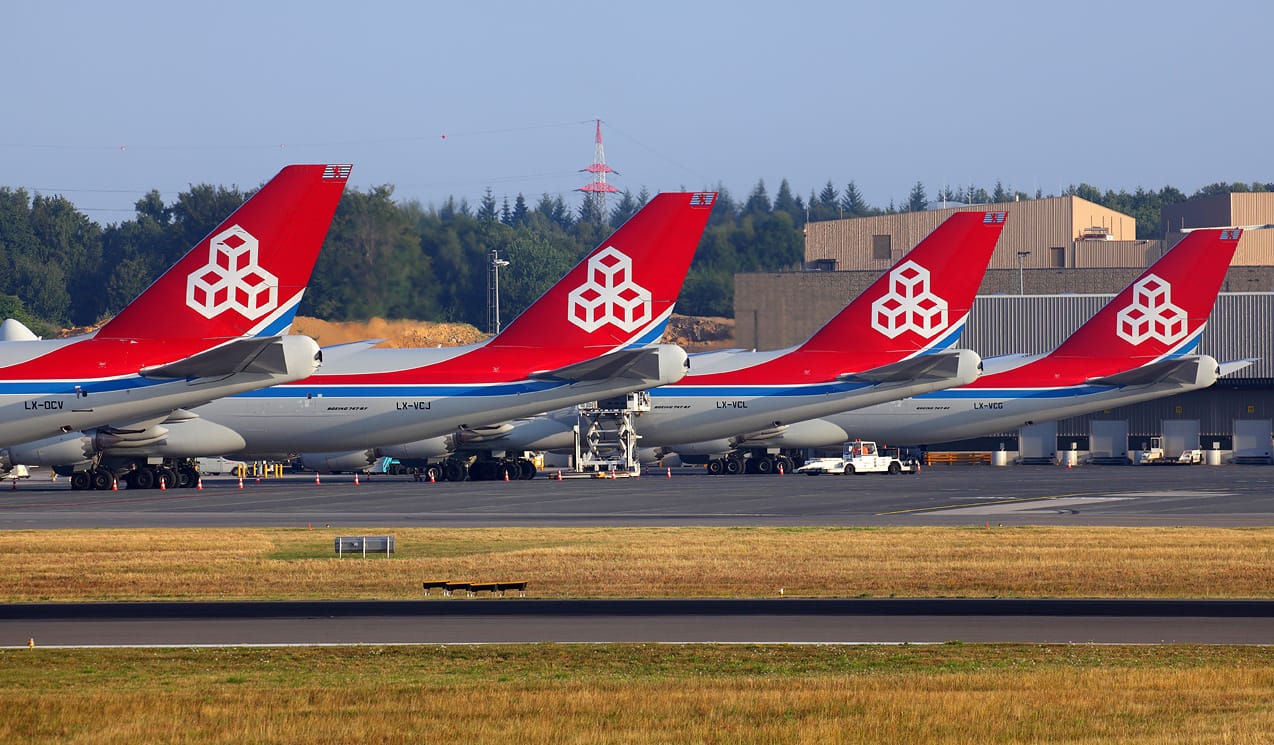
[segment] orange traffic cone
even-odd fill
[[[428,470],[429,478],[429,483],[436,483],[435,473],[432,468]]]
[[[667,478],[671,479],[671,469],[669,466],[667,469]]]
[[[359,477],[357,471],[356,473],[355,471],[353,485],[358,486],[360,482],[359,481]]]
[[[197,478],[196,490],[203,490],[202,481],[201,477]]]
[[[243,477],[239,477],[238,482],[238,489],[242,490],[243,488],[244,490],[244,484]]]
[[[562,476],[562,472],[559,468],[556,475],[556,479],[557,481],[561,481],[563,480]]]
[[[320,476],[316,471],[315,479],[314,483],[316,484],[314,485],[321,485]]]
[[[161,491],[166,491],[166,482],[167,480],[165,476],[161,475],[159,478],[159,487]]]
[[[118,480],[114,478],[112,480],[112,491],[118,491]]]
[[[504,479],[505,483],[510,481],[509,475],[508,468],[504,469]]]

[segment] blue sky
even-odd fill
[[[1189,192],[1214,181],[1273,181],[1269,36],[1274,7],[1262,2],[899,3],[714,1],[617,3],[257,2],[121,2],[19,2],[6,9],[0,35],[0,58],[7,72],[0,128],[0,186],[64,194],[99,223],[128,220],[135,200],[154,187],[169,201],[194,182],[255,187],[290,162],[353,162],[355,187],[394,184],[396,197],[437,205],[450,194],[477,202],[488,185],[498,198],[560,193],[575,205],[593,152],[593,118],[601,118],[613,184],[636,191],[725,186],[740,200],[763,178],[772,197],[784,177],[803,198],[831,179],[838,189],[852,179],[872,205],[902,202],[918,180],[933,194],[944,185],[1008,186],[1031,193],[1087,182],[1104,189],[1175,186]]]

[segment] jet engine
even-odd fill
[[[112,439],[110,435],[92,435],[78,432],[68,434],[13,446],[0,451],[0,467],[7,471],[15,465],[38,466],[78,465],[89,461]]]
[[[301,454],[300,459],[303,468],[324,473],[330,473],[362,470],[372,465],[377,459],[372,450],[329,453],[317,453]]]

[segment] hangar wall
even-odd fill
[[[883,268],[871,271],[806,272],[736,274],[734,280],[735,341],[738,347],[765,350],[780,349],[803,341],[884,273]],[[1142,267],[1108,267],[1085,269],[1039,269],[1022,271],[1021,282],[1026,296],[1052,295],[1115,294],[1133,281],[1142,271]],[[1224,293],[1274,293],[1274,266],[1231,266],[1222,287]],[[1019,297],[1019,271],[1013,270],[989,270],[978,292],[983,297],[1008,296]]]
[[[1131,439],[1158,436],[1164,419],[1197,419],[1206,444],[1219,439],[1228,448],[1234,419],[1274,419],[1274,291],[1257,292],[1224,292],[1219,296],[1200,342],[1200,351],[1223,361],[1256,358],[1256,363],[1205,390],[1058,421],[1058,436],[1086,443],[1091,419],[1127,419]],[[809,272],[778,275],[736,275],[736,344],[742,348],[778,349],[801,342],[842,307],[846,298],[856,296],[877,274],[873,272]],[[959,345],[987,357],[1006,354],[1041,353],[1053,348],[1141,272],[1137,269],[1090,270],[1090,283],[1115,287],[1107,292],[1039,295],[982,295],[977,298]],[[1231,267],[1227,286],[1258,284],[1274,287],[1274,267]],[[995,449],[997,442],[1016,436],[1014,432],[970,442],[973,449]],[[1080,270],[1065,271],[1066,286],[1075,286]],[[1004,272],[1017,282],[1017,271]],[[784,296],[788,301],[770,302]]]
[[[784,348],[803,341],[955,211],[1007,211],[1009,215],[960,344],[985,356],[1049,351],[1186,234],[1181,230],[1200,227],[1263,226],[1274,223],[1274,192],[1218,194],[1163,207],[1155,233],[1164,240],[1137,240],[1135,219],[1075,196],[1071,196],[819,222],[806,225],[805,266],[822,271],[735,275],[736,346],[764,350]],[[1274,229],[1244,231],[1199,349],[1223,361],[1255,357],[1259,361],[1207,390],[1059,421],[1059,437],[1086,438],[1091,419],[1127,419],[1131,438],[1157,435],[1165,419],[1198,419],[1203,436],[1227,441],[1235,419],[1274,419]]]

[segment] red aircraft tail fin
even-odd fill
[[[1242,229],[1200,229],[1192,231],[1048,355],[1052,358],[1120,359],[1129,361],[1129,369],[1147,362],[1194,351],[1211,312],[1242,233]]]
[[[284,333],[290,326],[351,171],[350,165],[291,165],[281,171],[115,317],[96,333],[97,338],[193,338],[224,339],[243,336],[270,336]]]
[[[947,348],[957,341],[1005,223],[1006,212],[956,212],[948,218],[799,348],[799,352],[850,352],[862,356],[870,368],[918,354]]]
[[[656,343],[663,334],[717,195],[713,192],[659,193],[487,344],[489,348],[529,347],[590,348],[599,353],[615,349]]]

